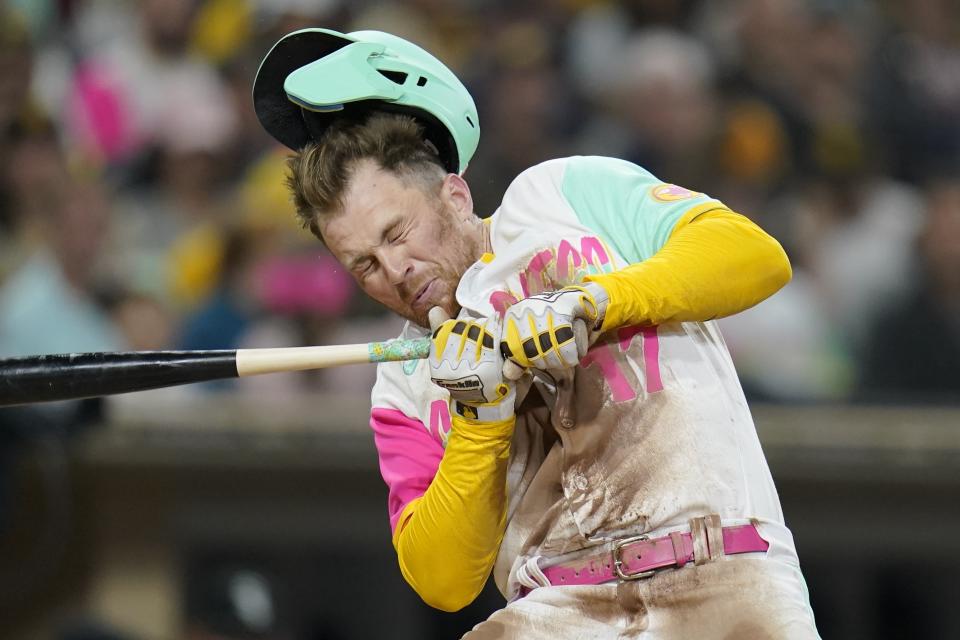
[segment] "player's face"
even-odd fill
[[[353,173],[343,199],[343,211],[320,219],[320,231],[331,252],[349,270],[366,293],[390,309],[422,326],[428,326],[427,313],[434,306],[442,306],[452,318],[459,312],[455,291],[464,272],[482,253],[482,226],[473,213],[469,188],[459,176],[449,173],[437,190],[407,182],[369,161],[359,164]]]

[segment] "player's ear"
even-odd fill
[[[458,174],[450,173],[445,176],[443,184],[441,188],[441,198],[455,210],[462,218],[466,219],[473,216],[473,204],[472,195],[469,187],[465,180]]]

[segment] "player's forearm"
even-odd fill
[[[408,505],[396,527],[394,542],[403,576],[427,604],[446,611],[457,611],[472,602],[483,588],[495,560],[505,527],[506,501],[506,475],[514,418],[499,423],[471,424],[454,415],[450,437],[435,479],[422,497]]]
[[[647,260],[613,273],[588,276],[586,280],[598,283],[606,289],[610,298],[603,324],[603,330],[635,325],[652,325],[675,321],[703,321],[734,314],[753,306],[774,293],[790,281],[792,273],[788,258],[779,243],[744,216],[728,211],[711,211],[678,228],[659,252]]]

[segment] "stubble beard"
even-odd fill
[[[404,300],[408,300],[417,293],[422,286],[435,278],[442,287],[439,294],[425,310],[415,310],[409,302],[404,303],[404,309],[393,308],[396,313],[422,327],[429,328],[428,311],[433,306],[441,306],[450,318],[456,317],[461,308],[456,299],[456,291],[460,281],[466,271],[482,254],[482,234],[478,239],[458,226],[451,212],[438,211],[441,222],[438,226],[437,241],[439,247],[445,245],[449,249],[447,253],[452,259],[437,266],[435,270],[415,283],[409,283],[411,287],[417,287],[411,291],[407,289],[408,283],[403,283],[400,293]]]

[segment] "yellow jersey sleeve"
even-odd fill
[[[477,423],[452,415],[451,433],[434,479],[423,496],[410,502],[402,512],[393,536],[402,575],[428,605],[446,611],[456,611],[471,603],[481,591],[492,569],[506,525],[506,475],[515,417],[499,422]]]
[[[649,258],[612,273],[589,275],[584,280],[599,284],[607,290],[610,298],[601,330],[636,325],[653,325],[679,321],[704,321],[737,313],[757,304],[784,286],[792,277],[790,263],[781,245],[746,217],[726,209],[713,209],[705,212],[695,209],[680,218],[662,248]]]

